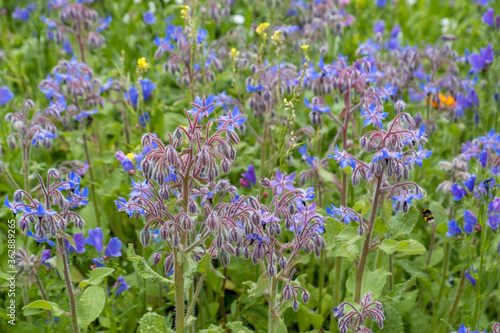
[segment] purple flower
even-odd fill
[[[292,184],[294,183],[295,173],[290,174],[292,175],[286,176],[286,174],[282,174],[278,169],[275,176],[274,175],[274,180],[271,181],[272,186],[276,188],[277,195],[279,195],[286,190],[291,191],[295,189],[295,188]]]
[[[148,79],[141,79],[140,81],[139,79],[142,88],[143,98],[146,103],[152,96],[152,93],[155,88],[156,90],[156,83],[150,83],[152,82]]]
[[[469,210],[464,210],[464,214],[463,218],[465,223],[464,228],[464,232],[468,233],[466,234],[470,234],[473,232],[474,228],[474,227],[477,223],[477,217]]]
[[[456,221],[452,219],[453,220],[448,221],[447,224],[449,230],[448,231],[446,234],[447,237],[451,237],[457,235],[461,233],[461,230]]]
[[[473,190],[475,186],[476,177],[473,173],[470,178],[469,176],[469,179],[463,182],[463,183],[465,186],[469,191],[470,194]]]
[[[10,90],[8,87],[2,87],[0,90],[0,106],[3,105],[7,104],[9,101],[13,99],[14,95]]]
[[[328,157],[335,159],[339,164],[342,169],[346,167],[348,165],[352,168],[354,169],[356,165],[355,160],[348,155],[345,150],[341,152],[339,150],[337,144],[334,150],[334,155],[328,154]]]
[[[93,229],[90,229],[88,232],[89,237],[87,239],[87,243],[95,247],[98,253],[102,253],[103,241],[103,234],[101,228],[97,228]]]
[[[270,239],[265,237],[261,237],[259,234],[255,233],[254,233],[252,234],[251,234],[244,238],[247,240],[250,240],[250,243],[253,244],[254,242],[258,242],[261,243],[264,241],[270,242]]]
[[[94,114],[96,114],[98,113],[98,109],[97,108],[93,110],[89,110],[83,111],[79,114],[74,117],[75,120],[78,121],[86,117],[88,117]]]
[[[147,25],[151,25],[155,23],[156,22],[156,18],[152,12],[148,11],[147,11],[143,13],[143,18],[145,22]]]
[[[250,182],[251,184],[255,185],[256,183],[256,176],[255,172],[254,167],[253,165],[249,165],[247,171],[241,174],[242,177],[246,180],[247,180],[248,186],[243,185],[246,187],[251,187]],[[248,183],[249,181],[250,183]]]
[[[431,151],[425,150],[425,151],[423,150],[421,145],[420,144],[418,151],[414,157],[413,159],[415,164],[416,164],[422,168],[423,159],[426,159],[431,156],[433,152]]]
[[[114,286],[114,290],[115,288],[116,290],[115,298],[119,296],[122,292],[130,288],[129,286],[123,277],[119,276],[121,277],[118,277],[117,281]]]
[[[87,240],[83,237],[83,233],[78,233],[74,235],[73,239],[75,243],[76,248],[71,245],[71,243],[67,240],[65,241],[66,245],[66,246],[69,250],[70,253],[75,251],[78,253],[84,253],[85,251],[85,245],[87,244]]]
[[[451,186],[450,190],[453,196],[453,200],[456,201],[460,201],[463,197],[468,195],[466,190],[461,186],[455,183]]]
[[[465,277],[471,282],[474,287],[476,286],[476,282],[477,282],[475,278],[474,278],[469,274],[469,270],[465,270]]]
[[[470,55],[469,60],[471,67],[470,73],[473,74],[479,72],[484,69],[484,67],[488,64],[492,63],[494,58],[494,55],[491,44],[488,44],[487,48],[481,48],[479,52],[480,53],[474,53]]]
[[[493,215],[489,215],[487,222],[486,222],[488,226],[490,226],[496,233],[496,230],[498,227],[500,219],[500,215],[499,214],[495,214]]]
[[[495,21],[494,10],[493,8],[488,8],[486,12],[482,15],[482,21],[488,25],[493,28],[493,27],[498,28],[498,25],[499,15]]]
[[[134,109],[136,109],[139,95],[137,88],[133,86],[130,86],[128,92],[126,91],[124,92],[124,96],[128,103],[132,105]]]
[[[89,203],[88,198],[89,192],[87,188],[83,188],[80,192],[79,188],[79,184],[78,186],[76,186],[73,192],[74,196],[73,198],[69,197],[68,198],[69,203],[70,201],[71,209],[77,208],[75,207],[80,207]]]
[[[111,238],[106,248],[105,255],[108,256],[115,257],[119,257],[123,254],[121,254],[122,242],[116,237],[112,238]]]
[[[375,22],[373,30],[374,34],[379,33],[383,34],[383,33],[385,29],[385,21],[381,20]]]
[[[500,198],[498,197],[495,198],[495,199],[491,201],[488,205],[488,213],[500,213]]]
[[[485,150],[483,150],[479,155],[479,161],[483,169],[485,169],[487,163],[488,157],[488,152]]]
[[[144,112],[140,114],[139,115],[139,123],[142,127],[146,127],[146,126],[150,119],[149,113],[148,112]]]
[[[26,22],[28,21],[31,15],[31,6],[29,9],[28,7],[24,8],[20,8],[16,6],[14,11],[12,14],[12,18]],[[36,6],[35,4],[35,8],[36,10]]]
[[[47,260],[51,258],[51,249],[47,249],[42,251],[41,260],[41,264],[45,265],[49,267],[51,267],[49,263],[47,263]]]

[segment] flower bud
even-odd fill
[[[147,247],[149,244],[151,239],[151,235],[149,230],[145,228],[140,233],[140,238],[141,244],[145,247]]]
[[[163,241],[167,241],[170,233],[170,231],[167,223],[164,223],[160,229],[160,236]]]
[[[156,253],[154,254],[153,255],[153,264],[156,266],[158,264],[162,257],[160,253]]]
[[[308,303],[308,302],[310,298],[310,294],[306,291],[304,291],[302,295],[302,298],[304,303]]]
[[[165,259],[164,263],[164,267],[165,275],[169,276],[174,266],[174,258],[173,254],[171,254]]]
[[[299,310],[299,303],[295,298],[292,305],[293,310],[296,312]]]
[[[175,149],[170,145],[168,145],[165,150],[166,160],[169,165],[175,166],[177,163],[177,153]]]
[[[223,266],[226,267],[228,266],[230,261],[230,257],[228,253],[226,251],[222,250],[221,250],[219,254],[219,258]]]
[[[280,257],[279,264],[281,268],[281,269],[285,269],[287,265],[287,259],[284,257],[282,257],[281,259]]]
[[[231,163],[228,160],[224,159],[223,159],[221,163],[221,167],[224,173],[227,174],[229,173],[231,167]]]

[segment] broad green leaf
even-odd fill
[[[201,330],[198,332],[203,333],[222,333],[226,332],[220,327],[213,324],[212,324],[206,329]]]
[[[416,240],[410,239],[411,240],[406,240],[400,241],[397,247],[397,251],[406,254],[415,255],[423,253],[427,251],[425,247],[420,243]]]
[[[398,241],[391,239],[385,239],[387,240],[383,240],[378,246],[378,248],[388,254],[393,254],[397,250],[399,243]]]
[[[198,263],[198,272],[200,273],[204,273],[208,271],[211,267],[211,256],[209,252],[208,251]]]
[[[365,270],[363,277],[361,292],[362,297],[369,291],[371,291],[375,300],[382,294],[382,291],[387,281],[387,277],[390,273],[381,268],[374,271]],[[347,289],[350,293],[354,295],[355,283],[355,274],[354,269],[347,281],[346,285]]]
[[[89,278],[85,280],[81,281],[79,285],[81,289],[88,285],[97,285],[101,283],[104,279],[106,277],[114,272],[115,270],[114,268],[102,267],[98,267],[91,271]]]
[[[370,209],[371,205],[369,200],[365,198],[364,198],[355,203],[355,204],[353,207],[353,209],[361,215],[364,216]]]
[[[383,329],[379,328],[376,324],[372,326],[375,327],[374,332],[393,333],[400,333],[404,332],[404,327],[402,318],[400,314],[396,309],[396,308],[391,305],[384,305],[384,313],[386,318],[383,323]]]
[[[98,318],[104,308],[106,301],[106,297],[104,291],[104,289],[98,286],[91,286],[85,289],[78,302],[77,307],[78,321],[80,326],[85,329],[91,322]]]
[[[23,310],[28,309],[42,309],[51,311],[54,316],[60,316],[65,313],[64,312],[64,311],[60,309],[58,305],[56,303],[43,300],[37,300],[23,307]]]
[[[283,318],[278,318],[277,321],[276,329],[276,333],[288,333],[287,328],[284,322]]]
[[[355,243],[364,237],[359,235],[357,228],[350,226],[343,229],[340,233],[333,238],[330,244],[327,244],[327,248],[330,256],[338,256],[345,257],[352,261],[358,258],[359,252],[359,247]]]
[[[244,283],[250,287],[249,292],[249,296],[252,297],[258,297],[262,295],[268,287],[269,281],[269,275],[266,273],[260,276],[257,282],[258,283],[251,282],[253,281],[248,281]]]
[[[408,213],[400,212],[394,216],[389,220],[389,230],[394,236],[410,234],[413,230],[420,217],[420,213],[416,207],[411,206]]]
[[[387,232],[387,228],[386,221],[383,217],[377,217],[374,222],[374,226],[373,230],[379,234],[384,234]]]
[[[142,318],[140,319],[138,331],[140,333],[161,333],[165,332],[164,321],[164,317],[158,314],[153,312],[149,312],[149,313],[144,314]]]
[[[131,261],[137,263],[137,271],[139,275],[145,279],[148,279],[160,283],[167,285],[173,285],[173,281],[169,279],[163,277],[154,270],[149,266],[144,258],[136,255],[133,246],[133,244],[129,244],[127,254],[127,258]]]
[[[226,324],[226,328],[230,330],[231,333],[254,333],[254,331],[245,327],[242,322],[238,321],[234,321],[236,322],[230,322]]]

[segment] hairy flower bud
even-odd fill
[[[175,166],[177,163],[177,153],[175,149],[170,145],[168,145],[165,150],[166,160],[169,165]]]
[[[302,295],[302,298],[304,303],[308,303],[308,302],[310,298],[310,294],[306,291],[304,291]]]
[[[219,259],[224,267],[226,267],[228,266],[230,261],[230,257],[228,253],[226,251],[222,250],[221,250],[219,254]]]
[[[299,303],[295,298],[292,305],[293,310],[296,312],[299,310]]]
[[[160,253],[156,253],[154,254],[153,255],[153,265],[155,265],[155,266],[159,263],[162,258],[161,254]]]
[[[174,267],[174,257],[172,253],[171,255],[167,256],[164,262],[164,267],[165,275],[170,275],[172,270]]]
[[[141,244],[145,247],[147,247],[149,244],[151,239],[151,235],[149,230],[145,228],[140,233],[140,238]]]
[[[160,229],[160,236],[163,241],[167,241],[170,233],[170,230],[167,223],[164,223]]]

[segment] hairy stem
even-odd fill
[[[369,220],[368,229],[364,232],[366,236],[364,241],[362,250],[359,262],[357,268],[356,276],[355,295],[355,303],[360,303],[362,283],[365,268],[370,246],[372,233],[374,222],[376,215],[379,201],[380,197],[380,190],[382,179],[383,174],[382,174],[376,178],[377,183],[375,191]]]
[[[59,251],[62,256],[63,266],[64,278],[66,285],[67,292],[69,297],[70,305],[70,309],[73,328],[74,333],[79,333],[80,329],[78,325],[77,313],[76,304],[73,288],[71,280],[69,268],[66,255],[64,241],[62,238],[58,238]]]
[[[447,277],[449,260],[450,252],[450,243],[446,241],[445,245],[443,266],[442,269],[442,275],[440,283],[439,291],[438,296],[436,302],[434,306],[434,314],[432,323],[431,328],[431,332],[434,332],[434,330],[438,321],[439,315],[439,308],[441,303],[441,299],[443,295],[445,286],[445,282]]]
[[[206,273],[202,273],[199,279],[196,290],[193,296],[188,309],[185,317],[185,321],[187,321],[187,320],[193,311],[194,307],[195,304],[201,291],[202,287],[205,277]]]
[[[448,322],[453,326],[453,322],[456,311],[457,311],[461,296],[465,287],[466,278],[465,277],[465,269],[462,270],[462,271],[460,280],[458,290],[453,303],[452,307],[450,311]]]
[[[269,332],[267,333],[275,333],[277,328],[276,323],[277,325],[276,317],[277,317],[274,311],[275,305],[276,305],[277,287],[277,279],[275,278],[270,278],[269,281]]]
[[[90,158],[90,154],[88,144],[88,138],[84,127],[83,139],[85,155],[89,168],[88,170],[89,172],[91,184],[90,185],[90,190],[92,198],[94,209],[94,213],[97,225],[97,227],[101,227],[100,221],[100,217],[98,205],[98,202],[95,189],[95,180],[94,176],[92,163]]]

